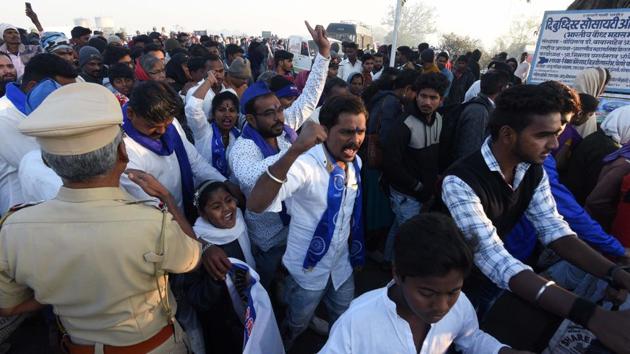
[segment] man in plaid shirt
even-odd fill
[[[618,288],[630,289],[630,274],[599,254],[579,239],[558,213],[549,185],[548,179],[541,165],[550,152],[558,146],[557,137],[562,131],[566,123],[561,119],[562,99],[559,93],[550,88],[530,85],[522,85],[505,90],[496,101],[496,109],[490,120],[489,128],[491,136],[484,142],[481,150],[457,162],[446,172],[442,187],[442,199],[464,235],[478,243],[474,257],[475,263],[481,272],[493,283],[555,314],[572,320],[588,328],[597,335],[600,340],[613,350],[627,353],[630,340],[630,311],[612,312],[604,310],[579,298],[533,272],[531,268],[518,260],[506,251],[501,238],[506,236],[524,213],[532,223],[541,242],[555,251],[560,257],[598,277],[606,278]],[[482,295],[490,284],[482,284],[478,292]]]

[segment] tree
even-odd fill
[[[475,39],[468,36],[464,36],[456,34],[457,33],[450,33],[442,35],[439,42],[439,46],[442,50],[446,50],[450,55],[459,55],[474,51],[476,49],[481,49],[481,44],[479,39]]]
[[[405,45],[415,47],[420,43],[424,41],[425,35],[436,31],[433,13],[435,9],[426,5],[420,1],[407,1],[401,10],[400,24],[398,34],[398,46]],[[393,29],[395,17],[395,6],[390,6],[387,17],[383,19],[382,23],[392,29],[385,37],[385,43],[392,43],[393,39]]]
[[[536,38],[537,38],[540,24],[538,18],[534,18],[530,18],[514,22],[510,28],[509,33],[502,36],[497,39],[494,46],[493,51],[495,54],[501,52],[507,52],[509,56],[518,58],[519,55],[525,51],[526,46],[535,44]]]

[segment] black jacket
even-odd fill
[[[416,110],[408,111],[407,116],[393,127],[383,145],[383,170],[385,179],[390,186],[399,192],[416,198],[423,202],[428,200],[434,194],[438,173],[439,139],[442,126],[442,118],[439,113],[435,112],[430,123]],[[419,190],[414,190],[418,184],[419,181],[422,186]]]
[[[448,95],[446,98],[444,105],[449,106],[459,104],[463,102],[465,97],[465,94],[472,84],[476,81],[472,72],[468,69],[458,78],[453,72],[454,78]]]

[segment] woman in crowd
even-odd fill
[[[585,93],[597,98],[604,92],[606,86],[611,78],[610,73],[607,69],[601,68],[590,68],[584,70],[577,74],[574,83],[574,88],[580,93]],[[576,129],[580,134],[584,138],[597,131],[597,123],[595,117],[591,117],[583,124],[576,127]]]
[[[171,58],[165,67],[167,80],[173,89],[181,95],[184,88],[189,88],[196,83],[191,83],[191,76],[187,65],[190,57],[186,54],[182,53],[178,53]],[[185,92],[182,94],[185,95]]]
[[[363,76],[360,72],[356,72],[349,75],[347,81],[350,87],[350,92],[355,95],[360,97],[362,92],[364,88],[364,83]]]
[[[617,213],[617,208],[620,196],[620,192],[622,181],[626,175],[630,174],[630,106],[625,106],[615,110],[609,114],[606,120],[607,124],[618,126],[617,130],[622,134],[619,137],[619,142],[624,144],[622,148],[606,156],[603,160],[603,166],[597,184],[586,200],[586,208],[593,218],[599,222],[606,231],[610,232],[613,221]],[[627,243],[625,246],[630,247]]]
[[[576,148],[570,161],[565,183],[575,196],[577,201],[583,206],[587,197],[597,184],[598,178],[604,164],[603,159],[608,155],[614,152],[630,140],[630,117],[619,114],[609,114],[602,123],[600,128],[594,133],[586,137]]]

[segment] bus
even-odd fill
[[[342,41],[350,41],[358,44],[359,49],[374,49],[374,44],[371,31],[366,27],[358,24],[346,23],[330,23],[326,30],[329,37]]]

